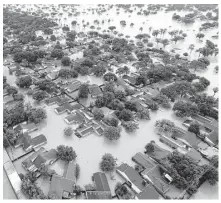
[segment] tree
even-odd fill
[[[165,119],[161,119],[163,120],[157,120],[155,124],[156,129],[157,127],[158,132],[163,133],[172,133],[175,127],[175,125],[172,121]]]
[[[217,168],[218,168],[219,163],[217,162],[219,162],[219,158],[218,155],[213,155],[211,159],[210,160],[211,165],[212,165]]]
[[[101,162],[100,163],[100,167],[103,172],[109,172],[107,173],[112,172],[113,172],[116,166],[116,160],[111,154],[107,153],[103,155],[102,158]]]
[[[51,41],[56,41],[56,36],[55,35],[51,35],[50,38]]]
[[[169,100],[167,96],[161,93],[158,94],[154,97],[151,99],[156,102],[157,102],[157,104],[161,105],[165,108],[170,108],[171,106]]]
[[[77,34],[76,31],[70,31],[72,32],[67,32],[67,40],[70,41],[74,41],[76,37]]]
[[[135,122],[131,121],[126,121],[128,122],[122,122],[122,126],[124,126],[126,131],[130,133],[134,132],[135,130],[139,129],[139,124]]]
[[[24,194],[28,196],[29,199],[46,199],[46,197],[43,192],[35,183],[30,181],[30,179],[26,176],[22,181],[21,186],[21,190]]]
[[[204,38],[205,35],[202,33],[197,33],[196,38],[200,38],[198,39]]]
[[[145,147],[147,153],[153,153],[154,151],[154,147],[153,143],[148,143]]]
[[[106,73],[103,77],[105,81],[117,81],[117,78],[115,74],[110,72],[108,73]]]
[[[200,126],[198,122],[192,122],[189,127],[188,130],[188,131],[193,133],[197,135],[197,136],[200,135]]]
[[[101,108],[105,106],[105,102],[103,97],[102,96],[98,96],[96,100],[95,101],[95,105],[97,108]]]
[[[112,140],[118,140],[120,137],[120,129],[116,127],[110,126],[104,129],[104,135],[107,139]]]
[[[138,111],[136,114],[137,117],[142,120],[149,120],[150,119],[149,110],[145,108],[142,108],[139,110]]]
[[[141,85],[146,86],[147,82],[147,80],[146,76],[142,75],[140,75],[136,77],[136,81],[135,84],[138,85],[143,84]]]
[[[25,75],[27,76],[22,76],[18,78],[17,77],[16,84],[16,85],[20,87],[21,88],[28,88],[31,84],[32,86],[32,79],[30,75]]]
[[[119,123],[119,120],[117,118],[113,117],[108,117],[106,118],[105,118],[104,122],[105,122],[109,125],[115,127],[117,127]]]
[[[214,95],[212,96],[216,96],[215,95],[218,91],[219,90],[218,87],[214,87],[213,89]]]
[[[7,86],[6,89],[8,93],[8,94],[13,95],[18,93],[18,91],[16,87],[12,86]]]
[[[68,162],[69,162],[76,159],[77,156],[75,151],[74,151],[72,147],[61,145],[60,144],[57,148],[57,157],[62,160]]]
[[[70,127],[66,127],[64,130],[64,135],[67,136],[71,136],[73,133],[73,129]]]
[[[197,105],[193,104],[189,102],[181,101],[179,101],[175,103],[173,107],[173,109],[178,117],[187,117],[197,115],[198,111],[199,111]]]
[[[169,45],[169,40],[168,39],[164,39],[160,42],[162,43],[164,48],[168,45]]]
[[[51,28],[48,28],[44,29],[44,34],[48,35],[52,35],[53,34],[53,30]]]
[[[130,110],[126,109],[121,110],[123,111],[117,111],[119,110],[115,111],[115,113],[119,120],[128,121],[134,120],[133,119],[133,114]]]
[[[41,122],[42,120],[47,118],[47,115],[45,109],[41,108],[34,108],[32,109],[31,109],[27,116],[28,117],[28,121],[31,122],[37,123],[36,124]]]
[[[102,110],[98,108],[94,108],[93,111],[94,119],[98,121],[102,120],[104,118],[104,114]]]
[[[66,31],[70,31],[70,28],[67,26],[65,26],[61,28],[63,29],[61,30]]]
[[[203,165],[203,168],[205,172],[204,175],[204,177],[207,181],[208,179],[208,181],[210,185],[215,185],[218,181],[218,170],[212,166],[210,165]]]
[[[76,163],[75,174],[76,181],[78,178],[79,180],[80,172],[80,168],[79,164]]]
[[[120,90],[116,90],[114,93],[116,99],[123,100],[126,98],[126,93],[124,91]]]
[[[53,49],[52,53],[51,51],[51,56],[52,58],[56,58],[60,59],[64,56],[64,52],[60,49]]]
[[[64,57],[61,59],[61,63],[65,66],[69,66],[71,62],[70,58],[68,57]]]
[[[79,88],[78,97],[81,98],[88,98],[89,89],[88,88],[88,84],[84,83],[85,84],[81,84],[81,86]]]
[[[43,100],[47,97],[47,95],[45,91],[40,90],[35,92],[34,92],[32,96],[34,100],[38,101],[39,102]]]
[[[152,36],[157,37],[159,33],[159,30],[153,30],[152,32]]]
[[[23,101],[24,99],[24,95],[20,93],[16,93],[18,94],[13,94],[13,97],[15,101]]]

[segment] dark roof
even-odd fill
[[[132,168],[132,167],[125,163],[122,164],[118,167],[117,168],[118,173],[120,172],[125,174],[132,184],[133,183],[141,192],[145,187],[142,182],[143,182],[143,178],[139,175],[139,173]],[[121,177],[125,178],[124,176]]]
[[[148,169],[143,171],[142,173],[144,177],[148,176],[148,180],[149,179],[151,180],[153,185],[162,193],[166,193],[169,189],[170,187],[166,181],[162,176],[162,171],[161,173],[160,167],[161,166],[157,165],[155,167],[149,170]]]
[[[47,141],[46,137],[42,134],[40,135],[39,135],[33,138],[31,142],[32,145],[36,146],[40,144],[42,144],[46,142],[47,142]]]
[[[49,195],[55,193],[58,198],[61,199],[62,199],[63,193],[64,191],[70,193],[72,193],[74,188],[75,182],[73,180],[67,179],[61,176],[57,175],[53,175],[51,181]]]
[[[108,183],[107,178],[105,174],[101,172],[96,172],[98,173],[94,173],[93,175],[94,181],[98,192],[99,191],[110,191],[110,188]]]
[[[86,191],[86,195],[87,199],[110,199],[112,198],[111,193],[112,192],[106,191]]]
[[[141,165],[142,166],[147,169],[149,169],[153,168],[156,164],[146,155],[139,152],[140,153],[136,153],[136,155],[132,157],[132,160],[136,162],[136,163]]]
[[[200,162],[202,158],[201,154],[199,152],[192,148],[190,151],[188,151],[186,155],[190,157],[194,160],[198,162]]]
[[[33,163],[34,163],[37,168],[39,168],[41,165],[42,164],[46,162],[47,161],[49,161],[57,159],[57,151],[55,149],[51,149],[51,150],[43,152],[44,153],[39,154],[36,158]]]
[[[74,162],[75,161],[70,161],[72,162],[69,162],[67,167],[65,171],[63,176],[67,179],[69,179],[73,181],[76,181],[75,175],[76,165]]]
[[[136,196],[138,199],[159,199],[160,195],[159,194],[153,186],[149,185],[148,186],[147,185],[145,189]]]
[[[102,92],[99,86],[95,84],[93,84],[89,86],[89,91],[91,95],[96,96],[103,94],[102,93]]]
[[[33,164],[32,160],[33,160],[40,154],[44,151],[45,151],[45,148],[41,147],[40,149],[35,152],[23,161],[22,164],[23,165],[28,168],[29,167]]]
[[[207,136],[214,144],[218,144],[218,131],[217,130],[213,130],[212,132],[207,135]]]

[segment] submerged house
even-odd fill
[[[66,123],[71,124],[78,124],[87,123],[88,119],[87,121],[86,117],[78,110],[76,111],[72,114],[71,114],[64,119]]]
[[[58,78],[59,73],[59,69],[58,71],[57,69],[52,71],[46,75],[46,79],[51,80],[56,80],[54,79]]]
[[[41,147],[41,148],[34,152],[27,158],[22,162],[22,166],[27,170],[30,171],[34,171],[36,170],[34,164],[33,165],[33,160],[35,160],[38,155],[47,150],[44,149],[46,148]]]
[[[22,123],[15,126],[13,128],[16,133],[22,134],[26,133],[30,133],[34,131],[38,130],[38,128],[36,124],[34,123],[28,123],[24,122],[26,123]]]
[[[76,111],[77,110],[83,109],[82,105],[78,104],[80,103],[75,103],[73,104],[66,102],[68,103],[64,103],[63,105],[56,108],[55,107],[55,111],[57,114],[61,114],[65,112],[71,113]]]
[[[67,89],[67,92],[70,93],[75,91],[78,90],[81,84],[81,82],[77,80],[76,80],[73,82],[64,89]]]
[[[117,172],[122,178],[126,180],[130,187],[136,194],[136,199],[141,199],[145,197],[147,199],[158,199],[159,197],[159,195],[154,188],[150,185],[141,177],[139,173],[132,168],[132,167],[125,163],[122,163],[116,170]],[[151,195],[149,192],[148,188],[151,188]]]
[[[75,174],[76,165],[74,161],[70,161],[67,166],[66,170],[64,172],[63,176],[56,175],[54,174],[51,179],[50,187],[48,195],[55,195],[57,199],[70,199],[74,194],[74,190],[76,185],[76,181]]]
[[[34,153],[24,161],[23,160],[22,165],[26,170],[31,171],[37,171],[43,164],[49,166],[47,165],[52,165],[53,163],[57,161],[57,151],[54,149],[50,149],[52,150],[47,151],[43,148],[41,148],[36,152]]]
[[[47,105],[51,105],[56,104],[60,106],[61,105],[65,103],[67,103],[71,101],[72,101],[72,99],[66,96],[55,96],[57,97],[53,97],[45,100],[45,102]]]
[[[47,141],[46,137],[42,134],[37,136],[33,138],[31,138],[31,136],[27,133],[21,135],[20,136],[16,142],[17,143],[13,146],[16,148],[22,146],[25,151],[28,151],[39,147],[47,143]]]
[[[89,93],[90,93],[92,98],[95,98],[99,96],[102,96],[103,94],[99,86],[95,84],[91,84],[93,85],[89,85],[88,89],[89,87]]]
[[[98,173],[94,173],[92,178],[94,182],[96,187],[96,191],[86,191],[86,198],[89,199],[111,199],[112,197],[109,185],[105,173],[101,172],[96,172]]]

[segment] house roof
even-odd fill
[[[218,130],[213,130],[212,132],[207,135],[207,136],[214,144],[218,144]]]
[[[70,115],[65,118],[67,120],[70,122],[75,121],[79,123],[81,123],[85,121],[85,118],[80,112],[76,111],[75,113]]]
[[[71,92],[75,91],[80,87],[81,83],[81,82],[77,80],[76,79],[73,83],[67,86],[68,91]]]
[[[35,146],[36,146],[45,142],[47,142],[47,141],[46,137],[42,134],[41,134],[37,136],[32,139],[31,144]]]
[[[22,132],[27,131],[28,132],[34,130],[38,128],[36,125],[37,124],[31,123],[27,123],[29,124],[20,124],[14,127],[14,130],[18,132]]]
[[[162,177],[162,173],[160,169],[160,167],[161,166],[157,165],[155,167],[149,170],[144,170],[142,173],[142,174],[144,177],[148,177],[149,181],[150,179],[152,183],[160,192],[165,193],[167,192],[170,187],[166,181]]]
[[[141,183],[143,182],[143,178],[139,175],[139,173],[132,168],[132,167],[125,163],[121,164],[118,168],[117,166],[117,171],[120,172],[120,173],[123,177],[124,178],[127,180],[129,179],[129,181],[135,185],[139,190],[140,191],[141,191],[146,187]]]
[[[111,193],[112,192],[106,191],[86,191],[86,195],[87,199],[110,199],[112,198]]]
[[[98,95],[102,94],[102,92],[99,86],[95,84],[93,84],[88,87],[89,89],[89,93],[94,96],[98,96]]]
[[[194,160],[198,162],[200,162],[200,161],[202,158],[201,154],[199,152],[192,148],[192,149],[185,154]]]
[[[72,162],[69,162],[67,167],[65,171],[63,176],[67,179],[71,180],[75,182],[76,180],[75,175],[76,165],[74,161],[70,161]]]
[[[93,175],[94,181],[98,192],[99,191],[110,191],[110,188],[108,183],[107,178],[105,174],[101,172],[96,172],[98,173],[94,173]]]
[[[55,193],[58,198],[61,199],[62,199],[63,193],[65,191],[69,193],[72,193],[74,188],[75,182],[75,181],[68,179],[67,179],[64,177],[57,175],[53,175],[51,181],[49,193],[49,195]]]
[[[46,162],[47,161],[53,160],[57,158],[57,151],[55,149],[51,149],[51,150],[43,152],[44,153],[39,154],[33,162],[38,169],[41,165],[42,164]]]
[[[32,165],[33,165],[32,159],[33,160],[40,154],[45,151],[45,148],[41,147],[40,149],[35,152],[23,161],[22,164],[23,165],[27,168],[28,168]]]
[[[153,168],[156,164],[146,155],[141,153],[140,151],[139,153],[135,153],[137,154],[133,156],[132,159],[134,161],[138,164],[139,164],[144,167],[144,168],[149,169]]]
[[[159,199],[160,195],[159,194],[154,187],[148,184],[145,189],[136,196],[139,200],[142,199]]]

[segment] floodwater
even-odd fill
[[[120,139],[116,141],[108,141],[103,137],[93,134],[81,139],[73,135],[70,137],[65,137],[63,132],[64,128],[68,126],[64,120],[67,114],[57,115],[53,110],[58,106],[54,105],[45,107],[47,112],[48,118],[43,128],[38,131],[31,134],[32,137],[42,133],[46,136],[48,141],[44,148],[49,150],[56,147],[61,144],[72,146],[77,153],[77,157],[76,161],[81,167],[80,177],[78,181],[79,185],[84,186],[85,184],[92,183],[92,178],[93,173],[99,171],[99,165],[102,156],[106,153],[110,153],[117,158],[118,163],[126,162],[130,165],[134,165],[131,158],[135,153],[144,151],[145,144],[153,140],[162,147],[171,151],[171,149],[159,141],[159,138],[154,129],[155,121],[161,119],[170,119],[178,126],[182,128],[181,122],[182,120],[176,117],[171,110],[161,110],[151,113],[151,120],[147,121],[140,121],[139,128],[134,134],[129,134],[122,130]],[[219,41],[210,38],[212,35],[216,35],[217,29],[211,29],[204,32],[205,36],[201,43],[195,36],[199,31],[198,29],[203,22],[197,20],[191,25],[186,26],[178,22],[172,21],[172,16],[174,12],[168,12],[160,11],[155,15],[151,15],[147,16],[137,15],[138,9],[131,14],[125,13],[123,9],[119,9],[120,14],[116,14],[116,8],[114,7],[108,11],[100,15],[86,10],[90,7],[95,7],[95,5],[82,5],[77,8],[82,13],[78,16],[68,16],[68,12],[64,11],[60,8],[58,13],[63,12],[63,15],[54,17],[61,19],[59,22],[60,26],[67,25],[78,32],[91,30],[89,27],[94,24],[94,20],[99,20],[100,24],[94,27],[101,27],[101,31],[107,30],[109,26],[116,26],[116,30],[120,33],[127,35],[132,39],[140,32],[138,28],[143,27],[142,33],[149,33],[149,27],[151,26],[153,31],[155,29],[165,28],[169,31],[176,29],[182,29],[187,35],[184,41],[169,44],[165,49],[169,51],[175,48],[177,53],[182,54],[185,52],[189,52],[188,48],[190,44],[195,44],[195,49],[187,58],[191,60],[198,58],[198,53],[194,53],[197,48],[204,46],[206,39],[212,40],[215,44]],[[206,77],[211,83],[206,91],[209,95],[213,94],[213,88],[218,86],[218,74],[214,74],[214,68],[218,63],[218,56],[214,57],[209,57],[211,63],[207,70],[195,73],[198,75]],[[191,199],[218,199],[218,186],[211,187],[206,181],[199,190]],[[102,84],[102,79],[84,76],[78,78],[85,82],[89,80],[91,83]],[[57,161],[52,167],[62,176],[64,165],[63,161]],[[108,174],[108,178],[112,192],[117,181],[122,181],[119,176],[113,173],[114,178],[110,179]],[[4,75],[7,76],[7,80],[10,85],[14,85],[15,76],[8,74],[8,69],[4,66]],[[154,43],[154,47],[162,47],[161,45],[157,45],[153,36],[149,39]],[[127,25],[123,28],[120,24],[120,20],[126,20]],[[83,29],[82,20],[91,24]],[[74,26],[70,25],[73,20],[77,21],[79,25]],[[182,16],[190,12],[179,12],[178,14]],[[36,9],[32,4],[25,7]],[[59,35],[63,31],[60,29],[55,32]],[[166,33],[163,37],[170,39],[170,36]],[[16,165],[16,170],[22,170],[17,164]],[[134,23],[134,27],[130,27],[130,23]],[[50,12],[51,8],[43,11]],[[104,19],[104,24],[100,23]]]

